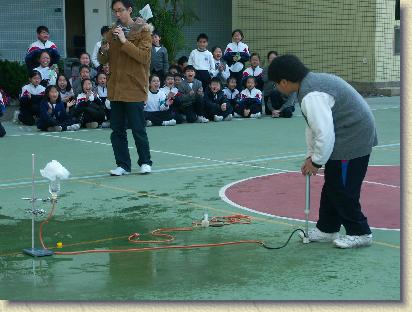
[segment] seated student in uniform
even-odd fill
[[[228,102],[231,106],[234,111],[235,106],[237,105],[240,98],[240,93],[238,89],[237,88],[237,81],[235,77],[231,76],[227,79],[227,87],[223,89],[223,91],[226,97]]]
[[[107,98],[107,77],[105,73],[103,72],[99,72],[96,78],[97,82],[97,86],[96,91],[97,95],[100,97],[101,101],[104,105],[105,115],[105,120],[101,125],[102,128],[110,128],[110,122],[111,104],[109,100]]]
[[[93,87],[92,82],[89,78],[85,78],[82,82],[81,87],[82,91],[77,97],[77,99],[74,114],[78,120],[81,126],[88,128],[95,129],[105,121],[105,113],[104,109],[105,107],[97,93],[93,92]]]
[[[182,74],[178,73],[174,74],[174,83],[176,88],[179,88],[179,86],[184,80],[184,78]]]
[[[268,70],[269,66],[274,59],[278,56],[278,52],[276,51],[269,51],[267,55],[267,64],[263,69],[262,80],[263,78],[263,90],[261,90],[263,93],[264,102],[265,106],[265,113],[266,115],[270,115],[272,114],[272,110],[268,108],[269,103],[270,99],[270,95],[275,89],[275,87],[274,82],[269,80],[268,75]]]
[[[188,57],[186,56],[181,56],[177,61],[177,65],[179,69],[179,72],[182,74],[184,74],[184,70],[185,68],[188,64]]]
[[[68,102],[74,99],[74,94],[73,90],[69,81],[64,74],[59,74],[57,77],[57,81],[56,86],[60,94],[62,102],[66,104]]]
[[[25,62],[29,71],[30,71],[39,66],[39,60],[41,52],[46,51],[48,52],[51,59],[49,65],[57,64],[60,58],[60,55],[58,51],[57,47],[53,42],[49,40],[49,29],[45,26],[38,26],[37,29],[37,36],[38,40],[32,43],[29,47],[25,58]]]
[[[160,89],[160,78],[157,74],[152,74],[149,79],[149,89],[148,98],[144,109],[146,121],[146,126],[172,126],[176,125],[176,120],[172,118],[172,111],[170,107],[173,103],[172,99],[168,99],[166,94]]]
[[[263,89],[263,70],[260,66],[260,57],[258,53],[252,53],[250,59],[250,65],[243,73],[242,81],[244,84],[246,77],[251,76],[255,77],[256,79],[256,88],[262,91]]]
[[[188,123],[200,122],[201,123],[207,123],[209,120],[203,116],[205,116],[203,98],[203,91],[202,84],[199,80],[195,79],[195,70],[192,65],[188,65],[185,69],[185,80],[180,83],[178,87],[179,95],[175,97],[174,103],[175,111],[184,117]]]
[[[211,79],[210,74],[211,71],[214,70],[215,66],[212,53],[207,50],[208,42],[208,36],[202,32],[197,38],[197,49],[192,50],[189,57],[188,61],[188,65],[192,65],[196,70],[196,74],[195,78],[202,82],[202,86],[204,90],[206,90]]]
[[[289,95],[283,94],[276,89],[270,94],[270,100],[266,105],[271,114],[272,118],[291,118],[295,109],[295,104],[297,101],[297,93],[295,92]]]
[[[22,91],[19,98],[20,106],[19,111],[15,111],[14,121],[17,122],[19,121],[25,125],[30,126],[35,125],[35,118],[38,118],[40,113],[40,103],[43,99],[45,88],[40,84],[41,80],[41,76],[39,72],[34,70],[29,73],[29,79],[30,83],[22,87]]]
[[[168,71],[168,73],[170,73],[174,75],[175,74],[180,74],[182,73],[180,67],[178,65],[174,64],[172,65],[170,65]]]
[[[3,115],[4,110],[5,112],[5,105],[3,100],[3,96],[0,90],[0,117],[4,116]],[[6,135],[6,131],[2,124],[1,123],[0,121],[0,137],[4,137]]]
[[[40,83],[43,87],[47,87],[49,85],[55,85],[56,83],[57,76],[59,72],[59,70],[57,64],[51,65],[50,67],[51,58],[49,52],[43,50],[40,54],[39,61],[40,65],[33,70],[37,70],[40,73],[42,78]]]
[[[79,69],[79,77],[75,80],[73,80],[72,85],[75,96],[79,95],[82,91],[82,81],[85,79],[90,79],[92,83],[92,89],[94,93],[96,91],[96,87],[94,82],[92,80],[90,74],[90,70],[89,66],[85,65],[81,65]]]
[[[46,88],[44,98],[40,105],[40,115],[37,124],[38,129],[42,131],[57,132],[66,131],[75,131],[80,129],[80,125],[75,123],[75,122],[71,115],[68,113],[70,105],[68,105],[69,107],[65,108],[64,104],[61,100],[61,97],[57,87],[52,85]],[[73,99],[68,103],[74,104],[75,100]]]
[[[247,76],[245,83],[246,87],[241,93],[240,96],[240,100],[236,106],[234,116],[238,118],[261,118],[262,102],[262,95],[261,91],[255,88],[256,83],[255,81],[255,77],[251,76]]]
[[[205,93],[204,97],[205,109],[207,118],[216,122],[223,121],[228,121],[232,120],[232,114],[233,110],[230,104],[227,103],[227,99],[223,91],[221,86],[220,79],[216,77],[212,78],[208,88]]]
[[[97,70],[91,66],[94,64],[92,64],[90,54],[86,52],[82,52],[79,57],[80,65],[84,65],[89,67],[90,77],[90,78],[92,81],[96,78],[97,74]]]

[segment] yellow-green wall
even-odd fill
[[[238,28],[242,29],[245,35],[244,42],[249,45],[251,52],[258,52],[265,62],[267,51],[276,50],[281,54],[292,53],[300,57],[309,68],[314,71],[334,73],[349,81],[356,82],[399,81],[399,64],[395,57],[388,55],[394,51],[388,48],[389,32],[395,24],[394,16],[395,0],[294,0],[288,1],[270,0],[232,0],[232,29]],[[380,20],[384,11],[391,12],[390,16],[385,17],[385,21]],[[393,47],[393,39],[389,44]],[[385,73],[381,70],[385,66]],[[387,60],[391,60],[389,66]]]

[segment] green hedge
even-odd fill
[[[27,68],[25,64],[21,64],[18,62],[11,62],[7,60],[0,60],[0,88],[4,90],[7,93],[13,98],[18,98],[19,95],[23,86],[28,83],[28,75]]]

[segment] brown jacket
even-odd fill
[[[137,102],[142,102],[147,101],[149,80],[151,56],[151,46],[152,48],[151,34],[153,30],[153,25],[147,24],[140,28],[137,26],[132,28],[126,37],[127,41],[123,44],[118,40],[113,40],[112,29],[107,33],[106,38],[109,44],[109,51],[104,54],[98,53],[98,61],[102,64],[109,63],[109,67],[110,73],[107,84],[108,88],[108,99],[112,101]]]

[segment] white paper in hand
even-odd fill
[[[139,11],[139,13],[143,19],[147,21],[151,18],[153,17],[153,15],[149,4],[147,4],[143,9]]]

